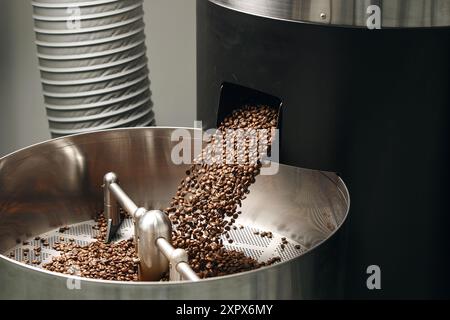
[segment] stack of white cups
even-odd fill
[[[149,84],[144,29],[142,0],[34,0],[32,4],[40,71],[50,130],[53,137],[99,130],[121,127],[147,126],[155,123]]]

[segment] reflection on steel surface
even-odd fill
[[[80,279],[80,290],[66,290],[67,277],[22,264],[0,255],[0,282],[4,288],[10,288],[8,292],[0,289],[0,298],[107,298],[111,299],[124,298],[156,299],[161,298],[216,298],[251,299],[337,297],[340,289],[340,261],[336,257],[343,249],[341,240],[345,234],[340,230],[349,210],[349,197],[343,181],[335,174],[280,165],[280,172],[273,176],[258,176],[248,197],[243,203],[242,214],[238,222],[244,225],[252,225],[284,235],[303,245],[308,250],[299,256],[271,266],[244,273],[192,282],[161,283],[157,282],[128,283],[86,279]],[[71,136],[29,147],[0,159],[0,253],[15,246],[17,242],[67,224],[73,224],[92,219],[103,208],[103,197],[101,183],[105,172],[114,171],[120,177],[122,186],[139,207],[154,208],[165,208],[176,190],[180,180],[184,177],[187,166],[172,164],[171,151],[176,142],[171,141],[172,128],[141,128],[137,129],[121,129]],[[77,149],[76,156],[67,151]]]
[[[269,1],[253,0],[209,0],[209,1],[222,6],[242,12],[264,17],[290,21],[331,25],[353,26],[366,27],[366,23],[369,16],[367,10],[370,5],[378,5],[381,9],[381,26],[390,28],[401,27],[435,27],[450,26],[450,1],[446,0],[437,0],[433,1],[421,0],[304,0],[273,0]]]

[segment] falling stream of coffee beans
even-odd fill
[[[255,177],[259,174],[261,166],[259,159],[261,147],[269,147],[271,139],[271,130],[277,127],[277,110],[264,106],[247,106],[235,111],[221,123],[216,133],[187,172],[186,177],[180,184],[173,200],[165,211],[168,215],[173,225],[172,243],[175,248],[183,248],[188,252],[190,266],[202,278],[226,275],[255,269],[280,261],[280,257],[275,257],[268,261],[261,263],[239,251],[227,250],[222,243],[223,234],[229,243],[233,242],[228,232],[234,225],[240,214],[239,208],[249,192],[250,185],[255,182]],[[84,247],[73,243],[55,243],[54,248],[62,254],[43,267],[49,270],[69,274],[76,274],[84,277],[109,280],[137,281],[138,260],[132,239],[115,243],[105,244],[106,222],[104,217],[100,216],[97,221],[97,228],[100,232],[98,240]],[[268,138],[266,142],[258,140],[256,147],[253,143],[251,135],[242,136],[244,130],[268,130]],[[245,143],[243,148],[236,148],[240,141]],[[230,141],[234,142],[231,148],[235,152],[230,152]]]
[[[254,135],[240,136],[244,131],[236,129],[258,130],[265,129],[269,131],[269,140],[271,129],[277,126],[277,111],[268,107],[260,106],[258,107],[245,107],[234,112],[218,127],[218,132],[204,149],[194,165],[186,172],[187,176],[181,183],[170,207],[166,209],[174,227],[172,242],[174,247],[183,248],[188,252],[189,262],[194,271],[202,278],[225,275],[259,268],[267,263],[260,263],[241,252],[228,250],[223,245],[221,237],[224,233],[230,244],[234,241],[227,234],[241,213],[238,209],[248,193],[250,185],[255,182],[255,178],[259,173],[261,165],[259,161],[251,161],[253,155],[253,160],[258,160],[258,151],[260,146],[251,147],[251,140]],[[237,148],[239,140],[243,138],[245,143],[244,148]],[[223,151],[220,155],[214,153],[215,149]],[[233,150],[228,147],[231,141]],[[265,141],[255,140],[261,144]]]

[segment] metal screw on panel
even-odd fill
[[[321,13],[320,16],[321,19],[325,20],[327,17],[328,16],[324,13]]]

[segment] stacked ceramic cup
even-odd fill
[[[37,0],[32,2],[40,71],[50,130],[53,137],[120,127],[128,127],[153,125],[155,121],[152,106],[148,75],[144,29],[142,0]]]

